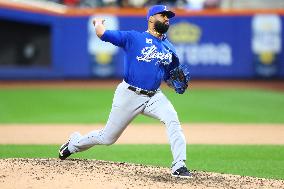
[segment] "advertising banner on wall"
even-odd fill
[[[167,35],[168,39],[173,43],[179,56],[181,63],[185,63],[191,65],[191,75],[196,78],[249,78],[254,77],[255,73],[254,71],[253,54],[251,48],[251,37],[252,33],[251,28],[251,17],[241,17],[237,18],[225,17],[177,17],[171,21],[171,25]],[[142,32],[147,30],[147,22],[145,17],[118,17],[117,22],[117,29],[122,30],[136,30]],[[112,64],[115,68],[115,72],[109,76],[119,77],[123,77],[123,59],[124,53],[122,49],[117,49],[111,53],[113,58],[114,56],[116,61]],[[98,44],[96,48],[106,48],[99,42],[93,42],[93,44]],[[99,74],[94,72],[95,76],[100,76]],[[109,46],[106,49],[114,48]]]
[[[232,38],[229,33],[233,26],[225,21],[222,21],[223,25],[226,25],[226,30],[218,20],[214,22],[215,27],[210,23],[206,23],[206,20],[194,20],[178,19],[177,22],[172,24],[170,29],[168,33],[168,37],[170,41],[172,41],[175,46],[179,56],[181,62],[191,65],[192,70],[192,74],[202,73],[203,76],[207,77],[216,76],[214,77],[225,76],[233,75],[233,68],[238,66],[234,61],[233,55],[235,46],[232,42]]]
[[[52,10],[42,12],[37,9],[25,10],[15,7],[2,7],[0,2],[0,20],[3,27],[1,42],[2,46],[0,54],[0,78],[15,78],[19,79],[28,78],[38,79],[49,78],[122,78],[124,71],[124,50],[102,41],[97,37],[92,22],[94,17],[104,17],[107,29],[115,30],[134,30],[142,32],[147,30],[147,19],[143,12],[136,14],[135,10],[121,14],[120,12],[112,13],[108,11],[103,11],[78,14],[78,9],[72,15],[69,11],[65,13]],[[167,34],[168,39],[172,42],[176,49],[181,63],[189,64],[191,77],[197,79],[225,79],[284,78],[283,28],[284,13],[257,14],[257,12],[248,14],[225,14],[221,12],[213,15],[205,14],[193,14],[187,13],[179,14],[169,21],[171,25]],[[30,40],[19,45],[18,39],[23,40]],[[15,51],[19,56],[14,55]]]
[[[254,64],[255,68],[255,72],[257,76],[266,78],[269,77],[275,77],[279,74],[281,61],[280,59],[280,55],[282,51],[282,25],[280,16],[270,14],[272,15],[255,15],[252,19],[252,48]]]
[[[119,29],[118,24],[118,19],[116,16],[110,15],[98,15],[90,17],[90,18],[88,22],[88,53],[89,53],[92,72],[95,76],[104,78],[107,77],[114,76],[116,71],[114,65],[117,60],[115,58],[118,54],[119,48],[115,46],[110,43],[107,43],[102,41],[97,37],[95,29],[94,30],[93,20],[97,17],[105,18],[108,21],[105,24],[106,28],[110,30],[117,30]]]
[[[258,15],[254,16],[244,16],[236,17],[232,16],[188,17],[177,17],[171,20],[171,25],[167,35],[168,39],[173,43],[180,58],[180,62],[191,65],[191,75],[196,78],[254,78],[259,76],[269,78],[282,76],[279,71],[283,69],[283,53],[282,49],[283,34],[280,16],[272,15]],[[146,18],[141,17],[119,17],[118,21],[120,30],[137,30],[142,32],[146,30],[147,26]],[[118,69],[115,73],[117,77],[122,77],[122,69]],[[122,50],[120,48],[118,57],[123,56]],[[122,66],[124,65],[120,62],[115,64]],[[116,59],[123,60],[123,57]]]

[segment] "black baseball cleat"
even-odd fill
[[[68,142],[62,145],[59,150],[59,158],[62,160],[64,160],[71,155],[71,153],[68,148],[69,142],[68,140]]]
[[[191,174],[187,168],[183,166],[184,167],[182,167],[178,169],[173,173],[172,174],[173,177],[182,178],[193,178],[192,174]]]

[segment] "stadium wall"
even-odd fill
[[[145,31],[147,24],[145,17],[146,9],[75,9],[64,7],[55,8],[3,3],[0,3],[0,79],[22,79],[93,78],[121,78],[123,74],[123,50],[101,41],[96,37],[92,22],[93,17],[98,16],[106,18],[107,29],[132,30]],[[168,38],[173,42],[180,57],[180,61],[191,65],[191,74],[193,78],[244,79],[267,78],[284,78],[283,31],[284,11],[261,10],[247,11],[210,11],[190,12],[176,9],[177,15],[171,22]]]

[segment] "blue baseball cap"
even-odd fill
[[[155,6],[151,6],[148,11],[147,18],[148,21],[151,15],[152,16],[156,14],[162,13],[166,13],[169,19],[170,18],[171,18],[175,16],[175,13],[167,9],[167,6],[161,5],[153,5]]]

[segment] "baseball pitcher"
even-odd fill
[[[171,168],[173,177],[190,178],[193,176],[186,167],[185,161],[186,159],[186,141],[176,111],[171,103],[159,88],[163,80],[179,94],[183,94],[188,86],[189,76],[188,65],[180,64],[177,55],[173,46],[168,40],[165,34],[169,27],[169,19],[174,17],[175,13],[167,9],[167,7],[162,5],[156,5],[149,8],[147,16],[148,24],[148,28],[146,32],[128,31],[107,30],[104,25],[104,19],[96,18],[93,22],[96,33],[99,38],[105,42],[109,42],[116,46],[121,47],[125,51],[124,74],[123,81],[118,85],[114,95],[112,107],[108,120],[104,128],[100,130],[94,130],[83,136],[77,132],[72,134],[67,142],[60,147],[59,152],[59,158],[63,160],[70,156],[71,154],[83,151],[88,149],[95,145],[110,145],[116,142],[131,121],[139,114],[143,114],[159,120],[165,125],[171,148],[173,159]]]

